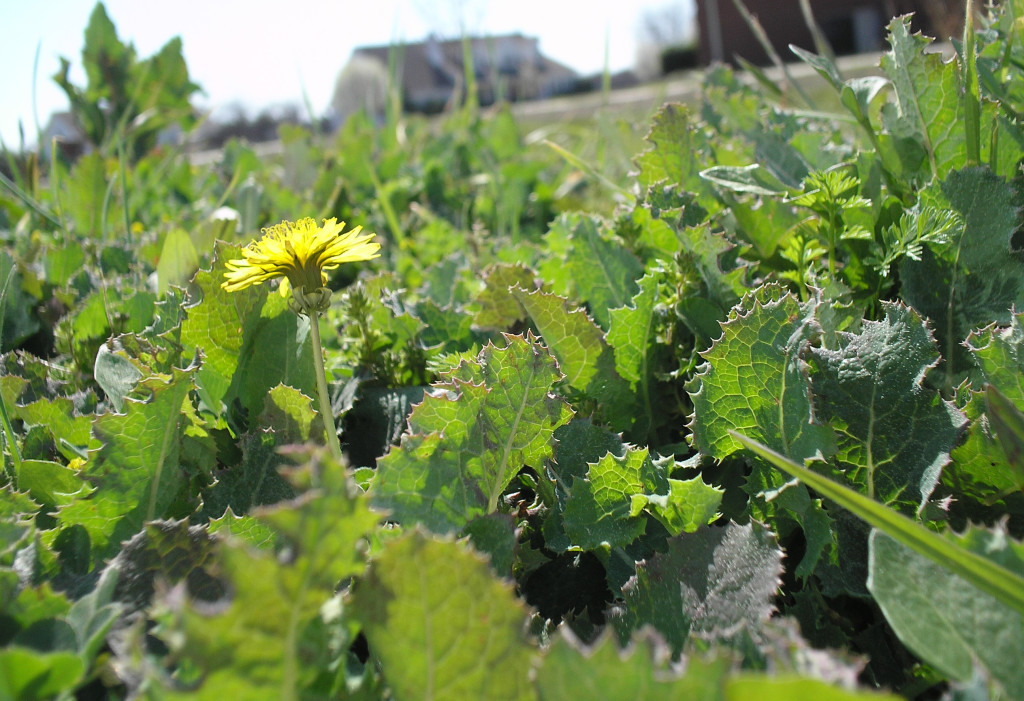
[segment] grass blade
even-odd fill
[[[907,517],[867,497],[790,460],[767,447],[737,432],[730,431],[733,437],[751,451],[786,473],[797,478],[822,495],[832,500],[898,541],[956,574],[1024,616],[1024,578],[1005,568],[948,540]]]

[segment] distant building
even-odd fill
[[[942,20],[949,16],[962,15],[962,2],[956,0],[810,0],[809,4],[815,20],[837,55],[885,50],[886,25],[895,16],[914,12],[914,30],[945,40],[950,37],[941,35],[948,28]],[[771,61],[732,0],[696,0],[701,64],[706,65],[715,61],[732,62],[737,55],[756,65],[765,65]],[[744,0],[743,4],[757,18],[777,54],[785,61],[796,60],[789,48],[791,44],[815,52],[815,44],[801,10],[799,0]]]
[[[580,78],[574,70],[540,53],[538,39],[517,34],[468,39],[478,98],[481,104],[490,104],[498,100],[517,101],[544,98],[577,90]],[[441,111],[454,97],[464,95],[466,74],[462,39],[446,40],[430,37],[425,42],[393,45],[361,47],[354,50],[351,62],[372,60],[387,70],[392,64],[400,85],[405,110],[431,113]],[[394,65],[389,59],[393,55]]]
[[[92,150],[92,146],[87,140],[84,132],[71,112],[67,111],[58,111],[51,114],[47,123],[40,135],[39,149],[48,158],[52,158],[51,148],[55,147],[60,155],[68,161],[73,161]]]

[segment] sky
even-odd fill
[[[432,32],[447,37],[458,37],[462,26],[471,34],[498,34],[518,32],[539,38],[541,52],[587,75],[604,69],[606,48],[611,71],[633,68],[644,35],[642,16],[669,6],[692,17],[694,0],[377,0],[357,2],[350,0],[173,0],[156,3],[151,0],[106,0],[104,4],[122,42],[133,43],[139,58],[149,57],[175,36],[180,36],[191,79],[204,90],[193,102],[197,107],[221,110],[240,104],[251,116],[265,108],[290,104],[304,106],[304,91],[318,117],[327,110],[336,77],[357,46],[419,41]],[[84,29],[95,4],[93,0],[0,0],[0,26],[5,27],[0,45],[0,136],[8,148],[19,149],[19,121],[28,144],[35,142],[36,124],[44,128],[51,112],[67,109],[67,98],[51,79],[62,56],[72,62],[71,81],[81,86],[86,82],[81,62]]]

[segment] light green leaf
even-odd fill
[[[853,691],[839,687],[818,679],[796,677],[792,675],[765,676],[748,673],[726,681],[725,698],[730,701],[899,701],[902,696],[871,691]]]
[[[994,386],[1019,409],[1024,410],[1024,312],[1012,314],[1009,326],[998,326],[994,323],[973,332],[967,337],[966,344],[979,367],[985,380]]]
[[[810,375],[817,418],[837,431],[836,471],[868,496],[913,514],[924,505],[932,491],[965,420],[962,414],[932,390],[922,386],[924,374],[940,360],[931,334],[915,311],[898,304],[883,303],[885,317],[878,321],[864,320],[859,334],[837,333],[838,348],[810,348],[817,370]]]
[[[166,234],[157,267],[157,291],[159,295],[163,295],[171,285],[184,286],[198,269],[200,264],[199,256],[188,233],[184,230],[179,228],[173,228]]]
[[[576,214],[561,216],[552,226],[568,231],[569,249],[565,257],[565,265],[555,270],[559,278],[550,281],[557,290],[565,289],[570,292],[565,296],[585,302],[591,315],[603,329],[607,329],[610,321],[609,310],[626,306],[637,292],[636,282],[643,274],[643,265],[622,243],[611,240],[603,234],[603,226],[600,220],[590,216]]]
[[[640,291],[632,300],[632,305],[610,311],[610,327],[606,341],[614,348],[616,370],[620,376],[629,382],[642,411],[642,426],[639,432],[643,435],[653,422],[655,413],[652,394],[653,374],[656,348],[654,307],[658,296],[659,275],[649,271],[638,283]]]
[[[179,459],[188,421],[182,410],[182,404],[193,385],[194,367],[186,370],[173,370],[170,376],[156,375],[141,382],[138,388],[151,394],[148,402],[126,401],[124,414],[103,414],[94,420],[94,433],[103,446],[91,453],[82,473],[98,487],[88,500],[79,500],[60,510],[60,518],[63,525],[82,524],[91,536],[94,556],[100,559],[121,540],[137,532],[145,521],[166,517],[190,478],[182,468]]]
[[[605,340],[604,335],[583,309],[569,309],[568,301],[562,297],[540,291],[529,293],[515,286],[510,293],[520,303],[534,323],[548,347],[558,361],[559,370],[564,374],[566,383],[571,387],[609,408],[609,422],[618,430],[624,430],[631,425],[633,398],[626,383],[616,370],[613,352]]]
[[[667,552],[657,554],[637,564],[637,574],[623,588],[626,610],[620,625],[620,634],[650,625],[665,637],[675,657],[682,653],[691,634],[710,640],[731,638],[745,628],[754,630],[768,619],[774,609],[773,602],[782,572],[782,552],[773,533],[756,522],[743,526],[731,523],[724,527],[705,527],[692,534],[683,534],[669,540]]]
[[[324,434],[323,425],[312,406],[312,400],[297,389],[280,384],[270,390],[266,396],[263,409],[258,419],[260,427],[273,429],[277,445],[307,443],[312,436],[320,444],[324,444]]]
[[[510,288],[517,286],[525,290],[534,290],[536,276],[534,272],[522,265],[498,264],[484,271],[483,275],[484,289],[477,295],[476,302],[480,307],[473,319],[473,325],[478,328],[506,331],[517,321],[525,318],[525,313],[518,301],[510,294]]]
[[[44,652],[23,647],[9,646],[0,651],[0,698],[9,699],[13,701],[34,701],[38,699],[54,698],[72,692],[85,671],[85,667],[77,655],[72,652]]]
[[[498,580],[484,561],[461,544],[435,540],[416,530],[388,543],[355,589],[351,610],[362,625],[371,651],[397,701],[416,699],[516,699],[532,699],[529,676],[536,652],[525,636],[526,612],[508,584]]]
[[[552,387],[560,378],[554,358],[536,340],[508,336],[506,347],[485,346],[474,363],[463,363],[453,371],[450,381],[437,384],[409,416],[410,433],[403,436],[401,444],[380,460],[370,492],[376,505],[390,510],[393,518],[404,523],[421,522],[437,532],[460,530],[473,518],[495,511],[502,491],[525,465],[539,469],[552,453],[552,432],[572,417],[567,403],[551,394]]]
[[[654,658],[663,646],[653,640],[635,640],[627,649],[619,649],[610,635],[603,635],[591,646],[584,646],[563,625],[560,635],[547,651],[536,676],[536,685],[541,701],[563,701],[569,699],[586,699],[590,701],[661,701],[665,699],[699,699],[703,701],[717,701],[725,698],[722,693],[722,680],[726,675],[729,662],[724,655],[708,660],[695,656],[688,661],[685,674],[681,675],[661,666]]]
[[[812,409],[809,397],[809,383],[799,354],[815,333],[812,308],[801,304],[778,286],[769,285],[750,293],[722,326],[723,334],[702,356],[707,361],[689,389],[694,408],[691,425],[693,445],[704,454],[720,460],[743,448],[730,434],[733,430],[750,435],[788,456],[801,460],[817,454],[828,455],[834,451],[833,436],[828,428],[812,422]]]
[[[925,51],[932,40],[919,34],[910,35],[910,16],[894,18],[888,27],[891,50],[881,57],[881,66],[895,87],[895,102],[887,104],[883,109],[883,122],[888,130],[897,137],[917,141],[923,145],[930,165],[928,173],[941,177],[952,169],[967,165],[962,128],[963,116],[959,92],[958,70],[955,62],[944,63],[940,54]]]
[[[699,173],[701,177],[729,191],[773,197],[788,194],[788,188],[767,169],[755,163],[747,166],[714,166]]]
[[[1020,662],[1024,657],[1024,627],[1021,615],[988,594],[983,593],[935,562],[876,529],[871,534],[868,587],[898,636],[915,654],[944,674],[957,681],[968,681],[973,677],[975,664],[980,664],[1011,699],[1024,699],[1024,678],[1021,674]]]
[[[698,528],[711,522],[717,518],[724,490],[705,484],[699,475],[688,480],[667,479],[669,490],[667,495],[655,494],[643,495],[646,510],[661,522],[672,537],[684,532],[690,533],[695,532]]]
[[[634,498],[647,494],[668,494],[667,476],[650,460],[647,448],[627,449],[624,458],[609,452],[589,466],[586,479],[574,478],[565,507],[564,528],[572,544],[586,550],[594,550],[607,546],[624,547],[641,535],[646,528],[646,516],[640,513],[644,503],[634,510]]]
[[[652,147],[636,157],[635,162],[639,169],[638,178],[641,187],[646,188],[659,183],[666,184],[677,184],[687,188],[692,188],[695,180],[699,182],[697,177],[700,161],[694,158],[694,131],[691,127],[690,118],[686,107],[680,104],[668,103],[661,107],[653,119],[652,126],[646,138]]]

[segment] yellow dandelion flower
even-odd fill
[[[282,278],[281,293],[287,296],[290,290],[299,308],[321,305],[304,298],[310,297],[324,301],[330,291],[323,288],[327,279],[326,271],[337,268],[341,263],[368,260],[379,256],[380,244],[372,241],[374,233],[363,234],[361,225],[345,233],[345,222],[338,223],[335,218],[325,220],[322,226],[317,226],[313,218],[304,218],[295,222],[285,221],[263,230],[262,238],[252,242],[242,251],[244,258],[227,261],[223,288],[228,291],[235,291],[276,278]]]

